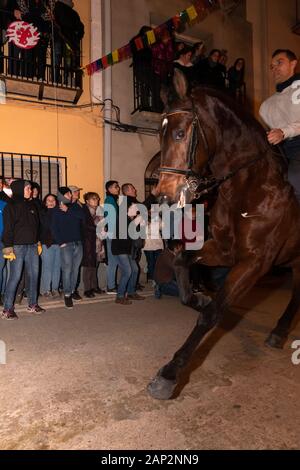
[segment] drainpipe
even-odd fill
[[[110,53],[112,49],[112,27],[111,0],[102,0],[103,36],[103,55]],[[104,182],[105,182],[111,179],[112,140],[112,130],[110,125],[105,124],[104,131]],[[103,99],[112,100],[112,68],[108,67],[105,71],[102,72],[103,76]],[[112,112],[111,101],[106,101],[105,106],[104,117],[110,120],[112,119]]]

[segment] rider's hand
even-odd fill
[[[280,129],[272,129],[271,131],[267,133],[268,140],[270,144],[274,145],[278,145],[279,144],[283,141],[285,137],[283,131]]]
[[[43,250],[42,245],[40,242],[37,244],[37,247],[38,255],[41,256]]]

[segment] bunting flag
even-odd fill
[[[187,24],[192,24],[196,21],[202,21],[212,12],[220,8],[221,0],[195,0],[191,6],[176,15],[157,27],[153,30],[147,31],[145,35],[135,38],[134,45],[138,51],[142,50],[153,45],[167,32],[172,33],[179,30],[183,26]],[[126,45],[89,64],[84,67],[88,75],[92,75],[96,72],[103,70],[117,63],[119,63],[132,57],[133,52],[130,44],[126,44]]]
[[[150,46],[156,42],[156,39],[155,34],[153,30],[149,31],[146,34],[148,41],[148,45]]]

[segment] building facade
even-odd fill
[[[0,78],[6,87],[6,102],[0,105],[0,118],[1,122],[0,141],[0,168],[4,177],[24,177],[42,184],[43,196],[50,190],[55,193],[58,185],[70,184],[80,186],[85,191],[103,192],[103,128],[102,109],[99,103],[101,93],[93,99],[92,97],[95,86],[89,76],[83,76],[82,84],[73,82],[56,84],[51,75],[50,66],[47,65],[46,77],[43,81],[34,76],[30,78],[21,75],[15,76],[5,66]],[[78,12],[85,31],[81,47],[81,62],[84,65],[92,60],[91,39],[92,10],[97,11],[97,4],[84,0],[74,0],[74,9]],[[47,55],[47,64],[51,58],[51,49],[49,44]],[[100,53],[102,45],[100,43],[94,54]],[[8,53],[8,45],[4,44],[5,57]],[[102,3],[98,0],[98,11]]]

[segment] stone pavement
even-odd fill
[[[63,308],[61,303],[53,303],[42,316],[33,316],[19,309],[20,319],[15,322],[0,321],[0,339],[7,344],[7,365],[0,365],[0,412],[1,416],[0,449],[193,449],[300,449],[300,367],[292,364],[292,341],[300,337],[300,326],[292,332],[283,352],[264,347],[264,341],[288,301],[290,291],[287,284],[280,286],[271,282],[259,285],[226,318],[221,327],[211,332],[195,355],[182,383],[177,398],[167,402],[154,401],[146,392],[146,385],[160,367],[167,362],[182,344],[195,324],[197,313],[181,305],[178,300],[165,297],[158,301],[151,295],[144,301],[136,302],[131,306],[116,305],[111,297],[105,296],[99,301],[87,301],[77,305],[70,311]]]

